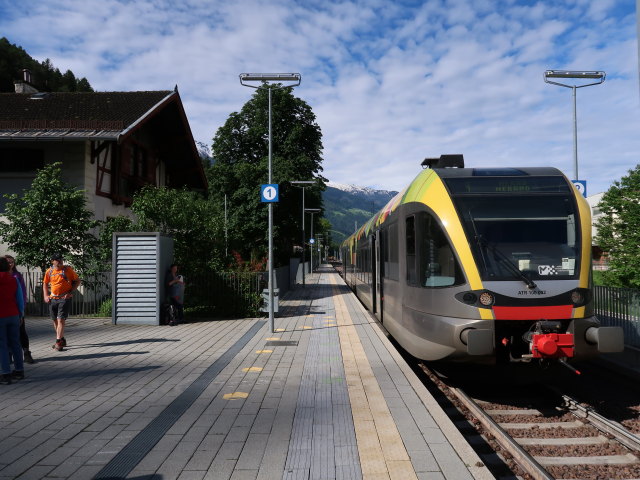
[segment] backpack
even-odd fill
[[[64,280],[68,283],[71,284],[67,278],[66,273],[67,266],[65,264],[62,268],[62,272],[58,275],[61,275]],[[51,266],[48,273],[50,278],[53,276],[54,272],[54,268],[52,267]]]

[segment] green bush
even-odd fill
[[[111,317],[112,315],[112,299],[108,298],[101,303],[97,313],[96,316],[101,317]]]

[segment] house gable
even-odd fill
[[[25,94],[0,94],[0,186],[4,192],[18,193],[29,186],[37,169],[56,161],[62,161],[64,177],[73,184],[86,190],[89,205],[104,205],[107,198],[113,206],[129,206],[134,192],[145,185],[165,185],[203,191],[207,188],[206,179],[190,128],[177,90],[152,92],[104,92]],[[101,214],[96,207],[96,218],[103,219],[108,213]]]

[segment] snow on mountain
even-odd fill
[[[329,187],[335,188],[348,193],[369,195],[386,194],[397,193],[384,190],[378,190],[368,187],[363,187],[351,184],[343,184],[329,181],[325,184]]]

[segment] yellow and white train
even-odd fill
[[[617,327],[602,327],[594,315],[591,272],[591,218],[589,205],[564,175],[556,168],[464,168],[463,155],[443,155],[423,162],[423,169],[414,181],[341,245],[344,279],[363,303],[378,319],[403,348],[416,357],[426,360],[466,360],[481,363],[503,363],[523,361],[560,361],[623,350],[623,331]]]

